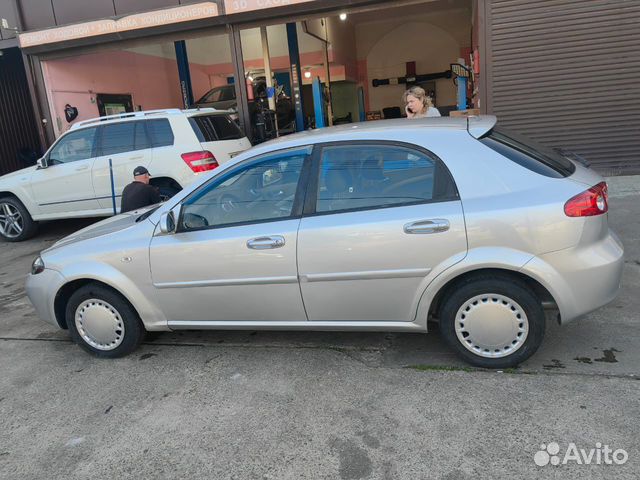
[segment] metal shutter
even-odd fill
[[[40,144],[27,82],[22,56],[17,47],[4,50],[0,60],[0,176],[27,166],[19,161],[18,156],[21,149],[32,149],[39,153]]]
[[[603,175],[640,174],[640,0],[488,0],[485,11],[487,16],[488,80],[489,98],[487,104],[488,110],[498,116],[500,124],[548,145],[563,147],[584,156]]]

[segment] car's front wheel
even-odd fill
[[[37,222],[34,222],[28,211],[18,199],[13,197],[4,197],[0,199],[0,237],[6,241],[15,242],[26,240],[34,235],[37,230]]]
[[[129,303],[119,294],[111,289],[96,283],[90,283],[80,288],[72,294],[67,304],[66,311],[67,326],[74,341],[87,351],[99,357],[112,358],[120,357],[129,354],[139,346],[145,334],[145,330],[137,313]]]
[[[514,279],[485,277],[471,280],[456,286],[445,299],[440,312],[440,327],[442,335],[448,343],[460,356],[473,365],[485,368],[506,368],[515,367],[533,355],[542,342],[545,329],[545,316],[541,303],[530,289],[524,283]]]

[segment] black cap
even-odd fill
[[[136,176],[147,174],[149,174],[148,170],[143,166],[139,166],[134,169],[133,174],[134,178]]]

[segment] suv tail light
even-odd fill
[[[213,154],[209,151],[198,151],[194,152],[184,153],[180,156],[191,169],[195,173],[203,172],[212,170],[218,167],[219,165]]]
[[[564,210],[566,215],[570,217],[580,217],[601,215],[608,211],[608,188],[606,182],[602,182],[573,197],[565,203]]]

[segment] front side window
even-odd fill
[[[88,159],[93,156],[94,146],[97,128],[93,127],[72,132],[64,136],[52,150],[47,161],[51,165],[73,162]]]
[[[445,185],[437,188],[437,183],[450,182],[447,175],[437,179],[441,170],[437,165],[436,160],[419,151],[407,147],[392,145],[378,145],[355,144],[340,146],[330,146],[323,148],[320,164],[319,181],[316,205],[316,213],[331,212],[358,209],[381,208],[393,206],[428,202],[444,198],[438,191],[453,193],[456,187]]]
[[[267,221],[288,218],[294,215],[293,210],[300,177],[305,160],[310,153],[310,149],[297,150],[281,153],[258,159],[222,175],[203,187],[188,199],[183,205],[179,229],[183,231],[236,224]]]

